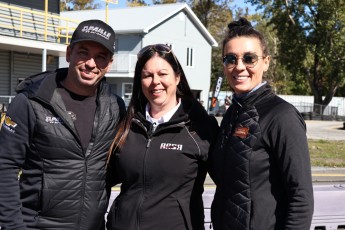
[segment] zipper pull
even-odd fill
[[[149,148],[150,147],[151,139],[148,139],[148,141],[146,147],[147,148]]]

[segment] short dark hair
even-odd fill
[[[228,32],[225,37],[223,41],[223,47],[222,54],[225,55],[224,52],[224,48],[227,43],[228,42],[234,38],[239,37],[252,37],[257,38],[260,42],[263,52],[263,56],[268,56],[269,52],[266,40],[261,32],[257,31],[246,18],[242,17],[238,19],[240,20],[234,21],[228,24]]]

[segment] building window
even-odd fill
[[[129,104],[130,100],[132,96],[132,90],[133,84],[131,83],[123,83],[122,86],[122,98],[123,98],[126,105],[127,107]]]
[[[187,61],[186,66],[188,66],[192,67],[193,65],[193,60],[194,62],[193,58],[194,54],[194,49],[190,47],[188,47],[187,50]]]

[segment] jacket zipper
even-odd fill
[[[80,209],[78,221],[77,226],[77,230],[78,228],[79,230],[82,217],[83,210],[85,205],[85,199],[86,183],[86,179],[88,172],[88,158],[87,154],[88,150],[91,154],[93,152],[93,148],[94,146],[93,144],[91,150],[90,148],[89,150],[91,141],[92,142],[95,142],[95,138],[94,133],[93,131],[92,133],[88,148],[84,151],[80,143],[80,149],[81,147],[84,157],[84,167],[82,185],[82,195],[80,201],[81,206]],[[93,128],[95,129],[97,125],[95,120],[93,124]],[[98,116],[98,115],[95,115],[95,117]],[[96,113],[97,114],[97,110]]]
[[[79,216],[77,224],[77,228],[75,229],[79,229],[80,228],[81,218],[83,211],[84,207],[85,193],[86,175],[88,170],[87,167],[87,160],[85,156],[84,167],[83,178],[81,196],[80,202],[81,206],[80,209]]]
[[[84,169],[83,174],[82,189],[81,193],[82,195],[80,201],[81,206],[80,209],[78,221],[77,225],[77,229],[81,228],[80,227],[82,216],[83,210],[85,206],[85,199],[86,183],[86,179],[88,171],[88,158],[87,154],[88,150],[91,154],[93,151],[94,144],[90,150],[90,143],[95,142],[95,130],[98,130],[97,120],[99,116],[99,109],[97,109],[95,113],[95,118],[93,124],[93,129],[89,143],[89,144],[85,151],[82,147],[82,145],[80,142],[80,147],[82,150],[84,157]]]
[[[80,199],[81,204],[79,216],[77,223],[77,228],[75,229],[80,229],[81,217],[82,219],[81,214],[83,211],[84,207],[86,180],[88,170],[87,163],[87,157],[86,155],[87,149],[84,153],[82,146],[79,136],[74,130],[72,127],[62,114],[60,114],[59,110],[57,110],[55,106],[54,106],[50,103],[48,103],[44,100],[38,98],[39,101],[48,106],[59,115],[60,118],[63,119],[65,125],[67,129],[69,129],[73,135],[74,135],[76,140],[79,144],[81,149],[84,154],[84,168],[82,186],[82,196]],[[93,132],[90,140],[90,144],[94,139],[94,134]],[[98,117],[100,115],[97,115],[99,111],[99,109],[97,109],[94,117]],[[93,123],[93,127],[96,127],[96,118]],[[99,95],[97,98],[98,103],[98,99]]]
[[[137,212],[137,226],[136,226],[138,230],[140,230],[140,225],[141,209],[143,204],[144,198],[144,196],[146,192],[146,182],[145,178],[146,176],[146,172],[145,168],[146,160],[147,153],[151,143],[151,136],[148,140],[146,147],[146,148],[143,161],[143,189],[139,202],[139,204]]]
[[[182,122],[177,124],[176,124],[168,126],[169,127],[164,127],[160,129],[156,129],[149,137],[148,135],[148,140],[146,146],[146,148],[143,161],[143,191],[141,195],[140,199],[138,203],[137,217],[136,224],[136,229],[139,230],[140,230],[140,224],[141,210],[144,200],[144,196],[146,192],[146,188],[145,183],[146,185],[146,179],[145,181],[146,174],[145,167],[148,150],[150,148],[152,140],[152,136],[157,133],[165,129],[168,129],[172,127],[183,127],[186,123],[187,122]],[[140,120],[136,119],[137,124],[145,130],[147,134],[147,130]]]

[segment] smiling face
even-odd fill
[[[150,112],[152,117],[160,117],[173,108],[177,105],[177,98],[176,96],[177,86],[180,80],[180,77],[176,75],[171,66],[167,61],[160,57],[155,55],[147,61],[144,66],[141,72],[141,85],[143,93],[149,102],[150,104],[151,110]]]
[[[241,58],[246,54],[255,54],[260,57],[264,56],[262,48],[259,39],[252,37],[235,37],[227,42],[224,47],[223,55],[232,54],[236,55],[238,57],[237,61],[237,65],[231,68],[224,66],[224,74],[227,78],[229,84],[233,91],[237,94],[241,94],[249,92],[258,85],[262,82],[263,73],[268,70],[270,57],[259,58],[255,66],[250,68],[245,66]]]
[[[94,94],[97,88],[99,82],[110,69],[113,60],[112,56],[108,50],[104,47],[96,42],[88,41],[82,41],[84,42],[79,42],[74,45],[67,48],[66,60],[70,63],[67,77],[63,82],[64,86],[71,91],[77,94],[86,96]]]

